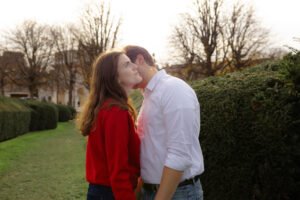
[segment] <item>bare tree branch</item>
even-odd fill
[[[237,3],[233,7],[231,15],[226,27],[228,34],[228,42],[231,50],[232,56],[232,62],[235,68],[239,69],[246,66],[250,64],[252,59],[257,59],[262,52],[263,47],[267,44],[269,35],[268,31],[259,25],[255,17],[253,8],[246,9],[244,4]]]
[[[187,63],[194,63],[202,68],[202,72],[209,76],[214,75],[217,67],[220,68],[219,53],[218,44],[220,36],[220,21],[221,11],[223,0],[195,0],[194,4],[195,6],[195,15],[187,14],[182,17],[182,25],[176,26],[171,37],[172,38],[171,43],[172,47],[177,49],[185,59]]]
[[[78,41],[79,49],[79,55],[81,63],[80,68],[82,76],[83,74],[85,84],[88,89],[89,87],[89,82],[91,74],[91,70],[92,64],[96,57],[103,52],[111,48],[114,48],[118,37],[119,31],[121,24],[121,19],[115,20],[111,14],[111,10],[110,5],[105,4],[104,1],[100,1],[100,4],[95,6],[94,5],[87,8],[84,14],[81,18],[81,24],[78,31],[74,32],[74,34]]]

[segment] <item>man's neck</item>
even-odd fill
[[[151,70],[150,69],[147,75],[144,79],[146,81],[143,82],[142,89],[146,89],[145,88],[148,84],[158,71],[156,68],[152,67]]]

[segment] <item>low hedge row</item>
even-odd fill
[[[76,109],[72,106],[67,106],[71,113],[71,117],[70,120],[71,120],[75,118],[77,113]]]
[[[59,115],[57,116],[59,116],[58,119],[60,122],[65,122],[70,120],[73,119],[74,114],[75,115],[71,109],[71,107],[69,106],[63,105],[59,105],[60,104],[56,105],[56,106],[58,110]]]
[[[34,100],[20,100],[9,98],[4,97],[0,97],[0,141],[6,140],[17,136],[25,133],[29,131],[33,131],[51,129],[56,129],[58,121],[62,122],[74,119],[76,111],[73,107],[69,106],[52,104],[53,103],[42,102]]]
[[[23,134],[29,131],[30,119],[30,110],[25,106],[21,104],[17,101],[9,98],[1,97],[0,98],[0,141],[3,141]]]
[[[50,103],[41,102],[34,100],[22,100],[21,102],[30,109],[31,112],[30,131],[44,130],[49,129],[54,129],[57,127],[58,117],[58,111],[55,105]]]

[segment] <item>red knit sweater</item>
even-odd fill
[[[112,106],[112,107],[100,110],[97,117],[94,129],[93,128],[88,137],[86,156],[86,178],[89,183],[111,186],[115,200],[135,200],[134,188],[136,187],[138,178],[140,174],[140,141],[136,132],[133,120],[128,111],[122,109],[117,106]]]

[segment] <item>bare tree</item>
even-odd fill
[[[198,0],[196,1],[198,17],[199,20],[193,20],[191,19],[189,23],[192,27],[197,38],[199,38],[204,48],[205,59],[204,60],[204,65],[207,71],[207,75],[214,75],[215,71],[213,66],[213,62],[212,58],[214,53],[216,53],[218,43],[220,24],[221,7],[223,2],[222,0],[214,0],[213,2],[210,0],[206,0],[202,3]],[[217,60],[215,60],[214,63],[217,63]]]
[[[78,49],[79,51],[79,56],[81,64],[80,67],[81,73],[84,79],[85,86],[89,89],[89,82],[91,74],[92,64],[97,56],[101,53],[109,49],[114,48],[117,40],[121,23],[121,19],[116,19],[111,13],[111,6],[106,4],[101,0],[99,5],[93,6],[88,7],[81,18],[81,24],[78,32],[75,31],[74,33],[79,43]]]
[[[267,30],[259,25],[258,21],[254,15],[254,11],[252,7],[247,8],[244,4],[237,3],[233,7],[230,18],[229,19],[226,28],[228,35],[228,44],[229,44],[232,56],[232,63],[236,69],[239,69],[246,66],[251,63],[253,59],[258,59],[262,51],[267,44],[269,35]]]
[[[13,83],[22,86],[28,87],[29,92],[31,97],[38,97],[38,88],[43,85],[47,83],[48,74],[47,70],[51,59],[51,55],[53,47],[53,42],[49,38],[49,29],[47,26],[41,25],[34,21],[25,21],[20,27],[16,27],[14,30],[10,31],[6,37],[11,45],[7,48],[20,52],[24,56],[22,59],[16,60],[17,63],[15,67],[19,70],[14,72],[18,72],[12,78]]]
[[[181,24],[174,27],[173,33],[171,37],[171,46],[178,51],[187,64],[193,63],[202,68],[201,72],[209,76],[213,75],[229,66],[238,69],[244,67],[253,62],[252,60],[259,58],[263,55],[262,52],[266,45],[268,40],[268,31],[259,25],[258,21],[255,16],[252,8],[247,9],[244,4],[234,4],[232,10],[233,11],[224,10],[223,0],[195,0],[195,14],[187,14],[183,15]]]
[[[177,46],[182,55],[184,55],[185,59],[188,63],[196,63],[200,65],[203,69],[207,75],[214,75],[217,67],[219,68],[218,48],[218,44],[220,37],[220,21],[221,11],[223,0],[196,0],[194,4],[195,4],[195,15],[187,14],[182,18],[183,22],[181,26],[176,26],[173,33],[171,42],[173,47]]]
[[[57,98],[62,85],[67,87],[68,93],[68,104],[73,106],[73,93],[77,77],[77,71],[79,66],[79,62],[77,46],[78,46],[77,41],[75,37],[71,32],[75,29],[71,26],[64,27],[53,27],[51,31],[52,40],[54,41],[55,45],[54,63],[53,67],[55,72],[52,72],[54,80],[56,84],[57,94]],[[64,83],[61,82],[64,81]]]
[[[190,15],[186,14],[187,15],[182,15],[183,22],[174,27],[172,35],[170,39],[170,43],[174,50],[174,54],[176,54],[179,56],[175,56],[180,62],[182,61],[186,63],[187,64],[193,64],[191,63],[202,61],[201,52],[201,48],[199,48],[198,42],[196,37],[195,36],[190,30],[191,29],[186,28],[186,22],[190,17]]]

